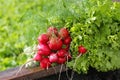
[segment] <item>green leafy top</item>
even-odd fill
[[[114,70],[120,68],[120,62],[119,64],[120,58],[120,37],[120,3],[114,3],[108,0],[102,1],[104,0],[86,0],[88,1],[81,2],[79,2],[83,4],[75,5],[78,9],[75,8],[73,12],[76,12],[77,16],[78,15],[76,19],[74,16],[74,20],[71,23],[67,24],[66,24],[70,31],[72,37],[71,48],[71,52],[74,58],[77,56],[78,52],[78,46],[80,45],[84,45],[88,50],[87,54],[83,55],[77,60],[77,64],[75,68],[73,69],[79,73],[84,72],[82,73],[86,73],[88,70],[90,66],[97,69],[99,71],[103,71]],[[73,67],[74,61],[74,60],[70,62],[69,61],[68,65],[71,69]]]

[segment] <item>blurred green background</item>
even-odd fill
[[[60,13],[56,11],[59,9],[60,9],[60,4],[57,3],[60,3],[60,0],[56,1],[57,0],[0,0],[0,71],[3,70],[13,67],[18,66],[22,64],[26,61],[27,57],[23,52],[24,47],[28,46],[32,46],[32,45],[36,44],[38,35],[46,31],[47,27],[51,25],[59,25],[59,26],[61,25],[57,23],[61,23],[57,20],[57,15]],[[56,7],[53,6],[57,5],[56,6]]]

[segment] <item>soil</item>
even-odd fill
[[[118,70],[106,72],[99,72],[94,69],[90,69],[88,72],[88,74],[79,74],[75,72],[74,77],[73,75],[73,80],[120,80],[120,69]],[[58,80],[59,73],[54,75],[53,75],[39,79],[35,79],[38,80]],[[60,80],[69,80],[66,75],[66,72],[63,72],[62,71]],[[68,72],[69,76],[71,75],[71,71],[73,70],[69,70]]]

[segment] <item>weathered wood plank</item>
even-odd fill
[[[56,71],[56,73],[60,72],[60,69],[61,65],[59,65],[55,67],[54,68],[53,70],[53,68],[50,68],[47,70],[40,69],[40,67],[38,67],[27,69],[23,68],[21,72],[19,72],[16,76],[16,74],[19,69],[19,67],[11,69],[1,72],[0,73],[0,80],[32,80],[44,77],[55,74],[55,72],[54,69],[57,70]],[[62,71],[63,73],[66,69],[65,66],[64,64]]]

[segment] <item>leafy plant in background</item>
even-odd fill
[[[27,59],[27,57],[24,53],[23,49],[30,46],[34,46],[37,42],[36,40],[37,40],[38,35],[45,32],[48,26],[49,27],[51,25],[55,26],[58,28],[62,27],[64,26],[64,22],[61,19],[62,15],[61,17],[58,15],[62,14],[61,10],[63,11],[62,7],[63,7],[62,2],[61,0],[55,1],[57,0],[49,0],[51,1],[45,0],[31,0],[27,1],[21,0],[0,0],[0,70],[3,70],[20,65],[24,63]],[[57,4],[60,3],[59,5]],[[13,62],[10,62],[11,61]],[[5,65],[6,64],[8,65]]]
[[[56,22],[53,19],[54,16],[52,16],[56,8],[54,7],[56,3],[55,4],[55,0],[49,1],[48,3],[48,0],[31,0],[27,1],[21,0],[20,1],[16,0],[6,0],[8,1],[1,0],[0,3],[0,70],[4,70],[7,68],[14,67],[23,64],[26,60],[27,58],[25,54],[23,54],[23,51],[24,47],[30,46],[34,46],[32,45],[36,44],[36,40],[39,34],[43,33],[50,24],[51,26],[51,21],[52,21]]]
[[[74,69],[76,71],[79,73],[84,72],[82,73],[87,73],[87,72],[90,66],[91,67],[95,68],[99,71],[101,71],[105,72],[109,70],[113,70],[118,69],[120,68],[120,62],[119,64],[120,58],[120,36],[120,11],[117,9],[120,9],[120,3],[114,3],[108,0],[103,1],[101,0],[86,0],[86,1],[78,3],[78,4],[83,3],[80,5],[74,5],[75,8],[73,10],[74,13],[73,16],[78,15],[77,18],[72,19],[71,23],[65,25],[70,29],[72,39],[71,48],[71,53],[75,59],[78,53],[78,46],[80,45],[84,45],[88,50],[88,52],[84,55],[82,56],[78,59],[76,64],[77,64]],[[71,69],[72,68],[75,61],[74,62],[74,58],[72,61],[68,63],[68,65]],[[72,9],[71,7],[69,10]]]

